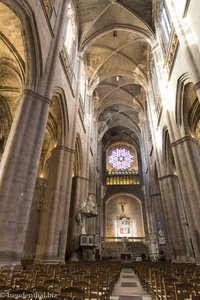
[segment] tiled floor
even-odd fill
[[[138,278],[135,274],[133,270],[130,268],[123,268],[120,275],[120,278],[115,287],[111,297],[109,298],[112,300],[152,300],[151,296],[146,293],[143,288]]]

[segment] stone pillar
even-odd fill
[[[146,188],[144,189],[145,195],[145,207],[143,207],[143,211],[147,211],[144,219],[145,221],[146,219],[147,223],[148,232],[154,232],[155,230],[154,226],[152,208],[152,204],[150,194],[150,186],[152,186],[151,180],[152,180],[151,174],[152,166],[152,158],[150,154],[152,150],[152,138],[149,127],[149,122],[145,114],[140,114],[139,117],[140,121],[141,137],[141,151],[142,165],[142,170],[139,170],[139,173],[143,173],[144,187]],[[139,179],[142,180],[142,178]],[[142,184],[142,182],[139,183]]]
[[[186,260],[188,255],[190,256],[189,250],[186,245],[186,238],[183,225],[183,219],[184,217],[182,209],[182,201],[180,193],[180,190],[178,185],[176,176],[172,174],[167,175],[159,178],[160,186],[162,197],[162,202],[164,214],[164,221],[167,231],[167,241],[171,248],[169,255],[173,258],[175,252],[176,252],[176,257],[173,259],[182,260]]]
[[[74,151],[66,147],[58,146],[53,150],[50,163],[50,167],[46,193],[45,197],[46,203],[46,209],[43,210],[41,220],[40,232],[36,255],[36,259],[35,259],[37,263],[64,263],[65,259],[67,235],[69,219],[69,215],[71,191],[72,173],[73,159]]]
[[[176,165],[176,169],[178,176],[179,180],[184,204],[186,213],[186,219],[185,223],[189,229],[192,246],[194,254],[196,261],[200,262],[200,231],[199,233],[200,223],[199,213],[200,209],[200,186],[199,182],[200,174],[200,147],[197,141],[190,136],[186,136],[170,144],[172,148]]]
[[[168,242],[168,234],[165,222],[165,216],[163,208],[161,193],[159,192],[156,193],[151,195],[152,203],[152,208],[154,217],[154,221],[155,225],[154,226],[157,233],[158,234],[160,223],[164,234],[165,244],[158,239],[158,243],[159,249],[160,250],[164,251],[164,255],[168,257],[171,257],[171,248]]]
[[[41,215],[43,210],[46,209],[46,204],[45,195],[47,183],[47,179],[38,177],[37,179],[34,191],[31,209],[28,226],[26,234],[26,238],[24,247],[23,260],[25,262],[33,262],[35,258],[37,244],[39,236],[40,225],[41,221]]]
[[[159,191],[158,193],[152,194],[151,195],[152,207],[154,219],[154,222],[156,222],[156,220],[164,220],[163,207],[162,209],[161,195]],[[154,226],[156,229],[156,224]]]
[[[101,175],[103,174],[102,167],[102,141],[99,137],[99,139],[97,143],[97,166],[98,172],[97,170],[96,187],[96,198],[98,209],[98,215],[96,219],[96,231],[99,238],[99,243],[101,243],[101,239],[105,237],[105,204],[103,199],[104,197],[104,191],[106,190],[106,186],[102,185],[104,184],[102,180],[103,176]]]
[[[71,196],[70,215],[69,220],[70,224],[68,233],[67,250],[67,255],[70,256],[70,254],[78,249],[79,245],[79,237],[81,233],[81,222],[78,218],[78,214],[79,214],[81,209],[82,209],[83,200],[87,198],[88,196],[87,192],[88,186],[88,178],[86,178],[79,176],[75,176],[73,179],[73,184]]]
[[[157,233],[149,233],[148,238],[148,243],[150,259],[152,261],[157,261],[159,259],[159,255],[158,242]]]
[[[18,106],[15,118],[13,122],[1,163],[0,184],[0,218],[1,222],[0,231],[0,263],[5,264],[16,263],[20,263],[22,255],[31,206],[31,204],[38,168],[48,114],[49,108],[51,101],[48,99],[30,90],[24,90],[21,100]]]

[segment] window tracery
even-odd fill
[[[133,154],[128,149],[124,148],[117,148],[112,150],[109,156],[109,163],[112,165],[113,169],[119,170],[123,170],[130,169],[133,164],[134,160],[135,159]]]
[[[107,185],[128,185],[139,184],[138,164],[137,159],[137,153],[135,149],[131,146],[129,146],[125,144],[117,144],[108,149],[106,156],[106,171],[107,175],[106,182]]]
[[[157,3],[157,14],[156,14],[158,33],[160,37],[161,44],[164,50],[164,52],[167,52],[168,44],[170,39],[170,35],[172,30],[172,26],[168,11],[164,0],[159,0]]]

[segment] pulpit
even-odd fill
[[[96,248],[98,245],[98,239],[97,235],[92,235],[82,234],[80,237],[80,246],[82,250],[82,259],[87,261],[91,261],[96,260],[96,256],[95,258],[96,252]]]
[[[93,234],[87,234],[87,220],[88,218],[92,218],[97,216],[97,208],[95,196],[91,193],[88,198],[83,202],[83,206],[79,213],[78,214],[78,218],[77,218],[81,227],[81,233],[79,243],[80,246],[82,251],[82,259],[85,260],[95,260],[96,250],[96,249],[98,245],[98,239],[97,235]]]

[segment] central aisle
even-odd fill
[[[116,284],[114,288],[114,290],[111,297],[109,298],[112,300],[150,300],[152,299],[150,295],[145,292],[138,278],[132,269],[133,268],[123,268],[120,274],[120,278]]]

